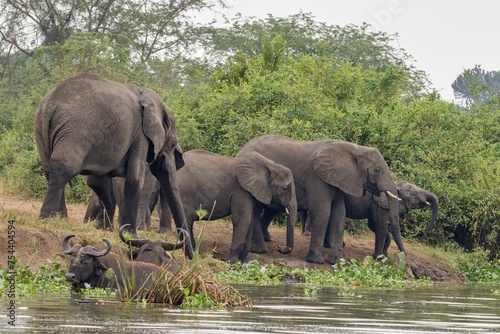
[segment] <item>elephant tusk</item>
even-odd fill
[[[431,203],[427,201],[424,203],[427,205],[431,205]]]
[[[385,191],[387,195],[391,197],[396,199],[401,200],[400,198],[395,195],[391,192],[387,190],[388,191]]]
[[[288,208],[286,207],[285,206],[285,211],[288,216],[290,213]]]

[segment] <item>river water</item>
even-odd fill
[[[82,300],[79,295],[64,294],[60,295],[50,294],[18,298],[16,302],[15,327],[8,324],[9,318],[5,316],[0,324],[0,332],[13,333],[175,333],[387,333],[500,333],[500,295],[492,292],[500,289],[500,285],[460,284],[445,284],[435,283],[433,287],[409,289],[321,288],[312,293],[302,285],[259,286],[236,286],[241,293],[249,295],[253,302],[253,310],[232,310],[200,311],[166,307],[162,305],[143,305],[127,303],[100,303],[90,299]],[[9,299],[1,296],[0,304],[6,316]]]

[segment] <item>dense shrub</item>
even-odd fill
[[[33,115],[38,103],[49,90],[64,78],[83,72],[93,72],[107,78],[151,88],[160,94],[176,117],[180,143],[184,150],[202,148],[224,155],[234,155],[248,140],[263,134],[283,134],[299,140],[340,139],[378,148],[386,159],[395,179],[411,182],[436,194],[440,202],[440,213],[434,231],[427,235],[424,229],[429,216],[426,211],[411,212],[403,224],[405,235],[437,244],[452,240],[471,250],[478,246],[488,248],[494,258],[498,253],[500,241],[499,209],[500,205],[500,143],[500,116],[495,104],[472,106],[466,110],[458,110],[453,104],[443,101],[436,92],[420,95],[413,94],[415,81],[407,68],[394,62],[378,68],[356,64],[334,54],[285,53],[284,41],[277,35],[266,39],[261,53],[250,56],[240,52],[213,68],[192,63],[190,77],[178,81],[165,79],[174,67],[171,62],[154,61],[149,64],[128,64],[126,51],[105,36],[92,34],[73,35],[63,46],[41,49],[16,70],[13,81],[0,87],[0,102],[8,110],[0,119],[0,171],[6,186],[19,192],[42,198],[46,186],[33,139]],[[72,201],[85,201],[89,192],[81,177],[68,188]],[[93,57],[82,57],[82,49]],[[65,57],[53,57],[63,53]]]

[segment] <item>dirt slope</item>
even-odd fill
[[[22,264],[29,264],[36,268],[61,251],[61,240],[65,232],[52,231],[42,227],[34,228],[19,226],[16,230],[16,251]],[[406,243],[408,253],[406,260],[408,265],[410,278],[427,276],[435,281],[463,281],[463,277],[449,267],[437,251],[433,254],[425,254],[419,250],[421,246]],[[330,268],[331,266],[327,264],[320,265],[308,263],[304,259],[309,247],[309,237],[302,236],[297,229],[295,235],[295,247],[292,253],[287,255],[281,254],[274,249],[277,245],[285,246],[285,229],[271,226],[270,230],[274,240],[268,244],[269,253],[258,255],[262,263],[278,263],[287,265],[291,267]],[[213,222],[203,222],[195,224],[195,235],[197,235],[200,228],[204,225],[203,240],[200,248],[201,252],[212,252],[214,257],[223,260],[228,256],[232,233],[232,225],[225,221],[215,221]],[[41,206],[41,202],[30,199],[24,199],[0,190],[0,209],[25,213],[37,216]],[[366,256],[372,254],[374,245],[374,238],[372,234],[365,237],[357,237],[346,235],[345,240],[344,258],[349,259],[355,258],[361,260]],[[85,213],[85,205],[68,205],[68,213],[69,219],[81,223]],[[7,232],[0,233],[0,245],[7,245]],[[7,256],[0,256],[0,267],[6,267]],[[390,245],[389,254],[396,254],[398,248],[394,245]],[[1,230],[6,231],[7,221],[0,221]],[[155,228],[159,221],[155,220],[151,223]],[[248,259],[255,259],[256,255],[251,253]],[[100,237],[96,236],[96,243],[100,242]],[[326,248],[323,255],[326,255]],[[0,254],[4,253],[3,249]]]

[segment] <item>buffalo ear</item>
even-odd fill
[[[324,181],[329,184],[338,188],[342,191],[352,196],[361,197],[364,192],[363,182],[362,177],[358,171],[358,162],[355,155],[351,151],[348,144],[341,142],[332,142],[323,146],[317,153],[313,160],[313,168],[316,174]]]
[[[97,268],[96,268],[99,273],[105,273],[109,268],[103,264],[99,262],[97,266]]]
[[[142,93],[139,98],[140,103],[143,108],[143,116],[142,121],[143,131],[147,138],[149,138],[153,146],[153,150],[148,151],[147,162],[152,163],[156,158],[165,144],[168,127],[173,124],[169,117],[170,116],[165,105],[158,95],[152,89],[145,89]]]
[[[260,202],[266,204],[270,204],[272,199],[272,195],[269,183],[270,183],[271,171],[269,167],[269,162],[274,163],[270,160],[255,152],[251,152],[243,154],[237,156],[237,175],[238,181],[243,188],[248,191]]]

